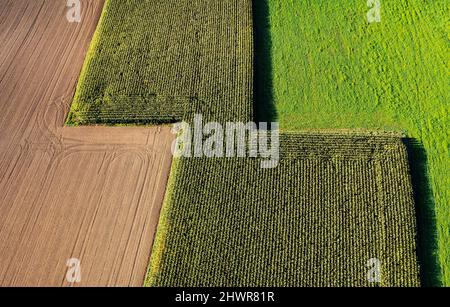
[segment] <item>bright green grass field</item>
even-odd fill
[[[267,11],[271,44],[271,57],[274,110],[283,130],[334,128],[364,128],[403,131],[408,136],[422,143],[427,155],[429,180],[434,199],[438,237],[438,257],[442,272],[441,280],[444,285],[450,286],[450,200],[449,115],[450,108],[449,89],[449,56],[450,14],[448,1],[424,0],[381,0],[381,23],[369,24],[366,17],[369,9],[365,0],[344,1],[320,0],[269,0],[266,8],[263,0],[256,0],[259,13]]]

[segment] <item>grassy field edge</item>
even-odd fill
[[[88,49],[85,59],[76,88],[76,89],[65,124],[68,126],[78,126],[79,124],[78,120],[79,96],[82,87],[84,86],[87,75],[89,65],[94,57],[97,49],[104,24],[105,17],[107,13],[110,4],[110,0],[105,0],[105,1],[99,21],[91,42]]]
[[[178,158],[174,158],[172,164],[168,183],[164,200],[162,207],[159,221],[153,245],[151,252],[150,259],[146,276],[144,282],[144,287],[149,287],[153,286],[155,278],[159,270],[163,255],[166,243],[167,233],[170,225],[169,216],[171,209],[171,205],[173,193],[179,174],[179,167],[180,161]]]

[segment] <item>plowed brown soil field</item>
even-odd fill
[[[66,17],[66,0],[0,0],[0,286],[143,286],[144,279],[171,163],[170,147],[173,137],[168,127],[144,128],[125,128],[93,127],[69,128],[64,125],[85,55],[103,7],[103,0],[82,0],[82,18],[80,23],[69,23]],[[72,258],[80,259],[81,283],[69,283],[66,278],[68,270],[67,261]]]

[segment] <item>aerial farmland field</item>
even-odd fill
[[[65,1],[47,0],[0,0],[0,253],[0,287],[111,286],[142,286],[147,269],[149,254],[157,224],[171,164],[170,148],[173,137],[168,127],[136,128],[85,127],[69,128],[64,125],[86,52],[103,8],[103,1],[95,0],[83,1],[81,23],[77,25],[68,23],[64,14],[66,7]],[[66,264],[78,259],[81,264],[80,282],[74,283],[65,277],[70,268]]]
[[[252,77],[253,73],[252,8],[250,0],[229,0],[217,1],[201,0],[133,1],[106,0],[104,11],[84,66],[68,119],[70,125],[93,124],[147,124],[170,123],[181,121],[194,112],[200,112],[206,117],[208,113],[215,120],[214,114],[221,114],[225,121],[248,121],[252,119]]]
[[[254,74],[262,76],[258,79],[256,97],[259,118],[279,121],[282,129],[290,130],[305,129],[371,129],[403,132],[408,137],[413,139],[419,151],[413,164],[421,169],[416,174],[421,202],[417,204],[422,232],[421,243],[430,256],[425,265],[428,271],[436,271],[436,275],[427,277],[429,284],[443,283],[450,286],[450,194],[449,115],[450,111],[448,74],[449,60],[449,23],[450,3],[446,1],[423,1],[415,0],[381,1],[381,23],[368,23],[366,16],[369,10],[366,1],[284,1],[255,1],[255,26],[258,30],[256,56],[260,58]]]
[[[261,170],[258,159],[182,159],[177,162],[164,207],[151,260],[147,281],[150,286],[190,287],[197,286],[233,287],[364,286],[374,285],[367,280],[366,265],[370,259],[378,259],[383,263],[384,271],[380,286],[420,286],[415,240],[416,227],[413,196],[406,150],[399,137],[304,133],[306,134],[284,134],[281,139],[281,161],[277,169]]]
[[[0,286],[144,286],[153,288],[192,287],[396,287],[450,286],[449,129],[449,1],[424,0],[343,0],[0,0],[0,251]],[[179,300],[178,288],[169,294],[159,289],[149,289],[167,301]],[[191,302],[183,289],[180,301]]]

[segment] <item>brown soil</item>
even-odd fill
[[[82,23],[69,23],[66,18],[66,2],[62,0],[0,0],[0,119],[0,286],[142,286],[144,279],[171,163],[170,147],[173,137],[168,127],[142,128],[122,128],[94,127],[69,128],[64,125],[84,58],[103,6],[103,0],[82,0]],[[66,279],[67,260],[73,258],[81,259],[81,284],[69,284]]]

